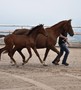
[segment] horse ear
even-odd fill
[[[39,26],[43,26],[44,28],[44,24],[39,24]]]
[[[71,20],[71,19],[67,21],[69,22],[73,21]]]
[[[43,26],[44,28],[44,24],[40,24]]]

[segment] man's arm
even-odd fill
[[[61,37],[65,39],[68,45],[70,45],[69,41],[68,43],[68,38],[64,36],[63,36],[61,33],[59,37]]]

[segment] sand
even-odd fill
[[[55,58],[57,54],[55,52],[51,51],[50,51],[46,60],[46,64],[49,66],[42,66],[42,65],[39,60],[38,58],[32,50],[32,53],[33,55],[29,62],[23,66],[22,65],[22,59],[20,55],[16,52],[14,56],[15,60],[16,59],[18,65],[19,65],[18,69],[16,66],[12,66],[10,62],[11,61],[8,55],[6,54],[2,54],[1,60],[0,63],[0,90],[81,90],[81,48],[69,48],[70,52],[67,62],[69,63],[69,66],[65,66],[61,64],[63,56],[61,59],[59,63],[61,65],[57,66],[56,66],[51,63],[54,58]],[[38,50],[39,53],[41,58],[43,59],[44,54],[45,50],[46,49],[42,49]],[[26,58],[28,57],[28,53],[26,49],[23,49],[22,51],[26,57]],[[4,46],[3,45],[1,46],[0,47],[0,48]],[[60,49],[58,48],[57,48],[58,50]]]

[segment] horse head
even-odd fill
[[[47,37],[48,35],[47,31],[46,30],[45,28],[44,30],[44,24],[39,24],[38,27],[39,25],[38,33],[42,34]]]
[[[71,25],[71,19],[66,21],[65,22],[63,26],[63,28],[65,31],[66,32],[71,36],[75,35],[74,34],[74,32]]]
[[[47,34],[44,28],[44,25],[42,24],[40,24],[36,26],[31,29],[27,35],[30,35],[31,33],[38,34],[44,34],[42,35],[47,36]]]

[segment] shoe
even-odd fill
[[[59,65],[59,63],[58,62],[54,62],[53,60],[52,64]]]
[[[63,65],[68,66],[70,64],[66,63],[62,63]]]

